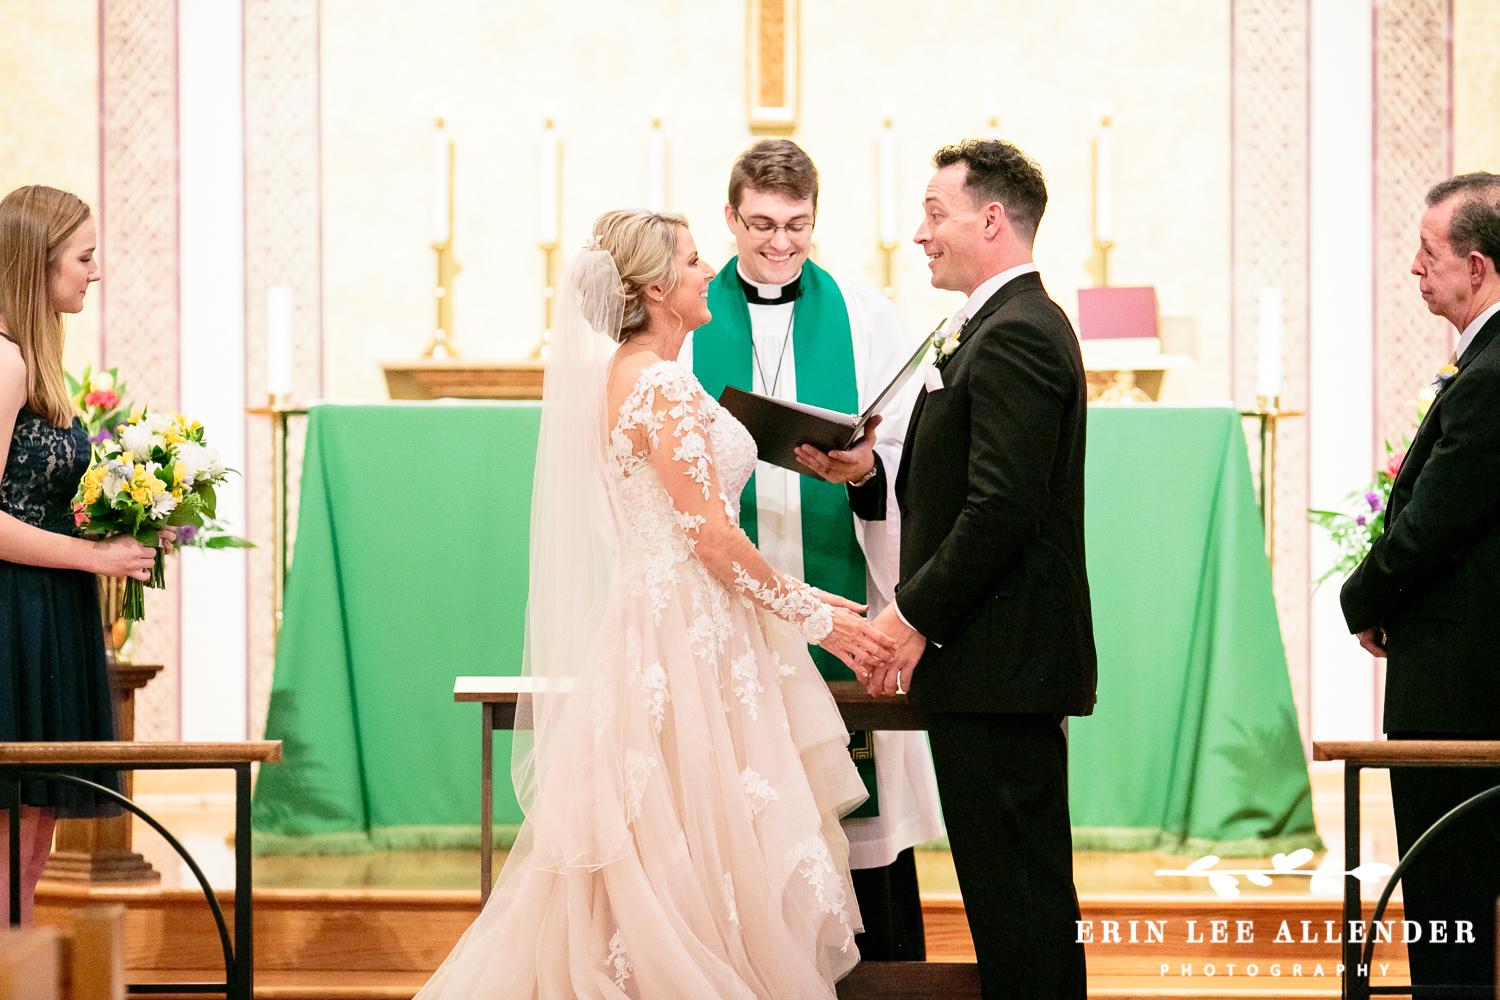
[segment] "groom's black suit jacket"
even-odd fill
[[[1394,483],[1383,533],[1341,589],[1341,603],[1351,632],[1378,626],[1386,630],[1387,670],[1384,729],[1388,732],[1426,732],[1492,736],[1500,734],[1500,318],[1498,314],[1484,325],[1459,360],[1457,373],[1440,389],[1409,448]]]
[[[1049,298],[1036,272],[1007,281],[965,324],[957,350],[942,370],[944,389],[921,393],[913,410],[895,488],[902,519],[900,573],[896,604],[907,622],[930,641],[910,683],[909,701],[924,712],[1090,714],[1094,705],[1097,673],[1084,549],[1084,477],[1086,386],[1078,342],[1064,312]]]

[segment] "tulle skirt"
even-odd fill
[[[862,928],[848,873],[848,846],[837,820],[866,796],[846,749],[848,733],[800,635],[778,619],[729,594],[691,561],[679,567],[675,596],[664,602],[638,595],[621,600],[606,612],[590,674],[568,700],[539,757],[536,798],[487,906],[422,992],[418,1000],[549,1000],[689,997],[743,1000],[810,1000],[834,995],[833,984],[859,960],[852,936]]]
[[[95,577],[82,571],[43,568],[0,561],[0,742],[115,740],[114,693],[106,662]],[[74,785],[28,781],[22,785],[23,804],[55,809],[60,817],[118,815],[118,806]],[[119,791],[118,771],[86,771],[76,775]],[[0,789],[0,809],[5,808],[6,789]]]

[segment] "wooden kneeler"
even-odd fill
[[[836,986],[839,1000],[880,1000],[921,997],[931,1000],[979,1000],[981,995],[978,968],[976,963],[918,962],[862,962]],[[515,729],[518,697],[533,692],[532,677],[460,676],[455,679],[454,701],[481,705],[481,857],[480,890],[482,903],[488,900],[492,882],[493,823],[493,734],[495,729]],[[925,719],[900,695],[888,698],[873,698],[858,682],[830,682],[829,686],[849,731],[866,730],[926,730]]]

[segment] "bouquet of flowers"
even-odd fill
[[[1405,455],[1405,450],[1397,452],[1387,440],[1385,444],[1387,456],[1386,467],[1377,470],[1368,488],[1349,494],[1348,500],[1353,501],[1354,513],[1312,509],[1308,511],[1309,520],[1327,530],[1340,554],[1336,563],[1317,580],[1315,588],[1334,575],[1347,576],[1364,559],[1373,543],[1383,532],[1385,513],[1390,499],[1391,489]]]
[[[1315,588],[1334,575],[1346,576],[1362,562],[1375,540],[1382,535],[1392,487],[1410,444],[1409,439],[1403,438],[1402,449],[1398,451],[1386,440],[1385,447],[1387,460],[1384,468],[1377,469],[1368,488],[1349,494],[1353,513],[1312,509],[1308,511],[1309,521],[1327,530],[1339,553],[1339,559],[1316,581]],[[1420,393],[1415,403],[1418,423],[1422,420],[1435,397],[1434,390],[1429,387]],[[1440,370],[1439,383],[1447,377]]]
[[[133,621],[142,619],[144,610],[144,586],[164,587],[163,555],[159,545],[159,530],[167,525],[178,529],[184,543],[214,548],[251,547],[249,542],[225,533],[216,519],[216,485],[223,482],[228,473],[218,452],[205,445],[202,425],[177,413],[163,414],[140,412],[118,423],[111,434],[101,439],[94,462],[81,481],[72,510],[83,537],[96,538],[128,533],[142,544],[158,549],[150,581],[127,580],[123,618]]]
[[[122,399],[126,384],[118,377],[118,367],[94,374],[90,366],[86,366],[80,378],[76,379],[70,374],[65,374],[72,402],[89,437],[95,462],[101,457],[103,443],[114,435],[118,425],[128,417],[129,409]]]

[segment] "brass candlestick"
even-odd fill
[[[1242,417],[1251,417],[1259,420],[1260,448],[1260,479],[1259,500],[1264,528],[1266,555],[1274,575],[1275,475],[1275,455],[1279,421],[1286,418],[1303,416],[1302,412],[1281,409],[1280,395],[1268,396],[1257,396],[1255,409],[1241,412]]]
[[[436,307],[436,327],[424,355],[438,360],[456,359],[458,355],[452,344],[453,322],[452,288],[454,279],[462,268],[455,260],[453,246],[455,145],[450,139],[447,143],[447,216],[446,239],[431,245],[436,254],[437,282],[434,292]],[[440,129],[444,126],[444,118],[438,117],[435,122]]]
[[[272,421],[273,443],[272,471],[273,507],[273,638],[278,637],[283,618],[285,587],[289,564],[289,529],[288,421],[291,416],[307,416],[309,409],[292,405],[288,394],[270,394],[268,406],[246,409],[249,415],[270,417]]]

